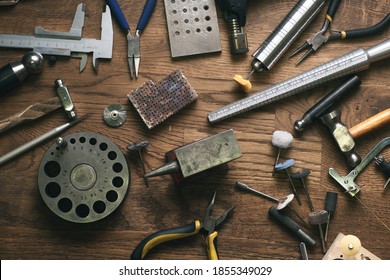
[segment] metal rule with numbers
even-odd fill
[[[211,124],[254,109],[273,102],[302,92],[323,84],[332,80],[362,71],[369,68],[370,64],[390,57],[390,39],[387,39],[365,50],[361,48],[346,54],[305,72],[260,92],[254,94],[248,97],[232,103],[213,112],[209,113],[208,119]]]

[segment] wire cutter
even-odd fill
[[[290,56],[290,58],[294,56],[304,50],[308,49],[304,55],[297,61],[296,66],[312,54],[321,46],[329,41],[340,39],[346,39],[361,38],[378,33],[390,26],[390,13],[381,21],[375,25],[371,27],[360,29],[351,30],[343,31],[330,30],[331,34],[329,36],[325,36],[324,34],[330,26],[333,20],[333,18],[340,4],[341,0],[332,0],[329,5],[325,19],[325,21],[320,31],[315,34],[314,36],[309,39],[301,46],[294,51]]]
[[[132,36],[131,33],[130,28],[122,11],[121,10],[119,5],[116,0],[107,0],[107,4],[108,4],[111,10],[114,17],[120,26],[125,32],[127,36],[128,51],[128,63],[130,71],[131,78],[138,77],[140,64],[140,34],[145,28],[148,22],[155,7],[157,0],[147,0],[144,7],[140,18],[137,25],[135,36]]]
[[[205,240],[207,248],[208,259],[213,260],[219,260],[217,249],[217,239],[218,233],[215,229],[225,220],[235,207],[234,205],[217,218],[210,216],[215,202],[216,192],[214,194],[206,210],[206,213],[203,221],[196,220],[192,223],[179,227],[171,229],[167,229],[159,231],[150,235],[140,242],[131,255],[132,260],[142,260],[150,250],[160,244],[169,241],[183,238],[201,233]]]

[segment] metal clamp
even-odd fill
[[[360,191],[360,187],[354,182],[355,179],[366,166],[386,147],[390,144],[390,137],[387,137],[382,140],[362,159],[361,163],[352,170],[348,175],[344,176],[340,176],[337,171],[333,168],[329,168],[329,175],[337,181],[341,186],[349,195],[353,197]]]

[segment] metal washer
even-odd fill
[[[122,125],[125,122],[126,118],[126,111],[122,105],[118,104],[111,104],[104,109],[103,116],[104,122],[111,127],[118,127]]]
[[[88,223],[100,220],[112,213],[121,203],[127,192],[130,181],[130,174],[127,162],[123,154],[117,146],[111,141],[100,134],[89,132],[79,132],[63,137],[63,140],[68,144],[62,147],[55,143],[46,152],[41,161],[38,174],[38,180],[39,190],[42,197],[47,206],[57,215],[66,220],[77,223]]]

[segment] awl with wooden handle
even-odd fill
[[[390,108],[387,109],[377,114],[356,125],[349,129],[349,131],[353,138],[357,138],[378,128],[390,122]]]
[[[34,120],[39,118],[57,109],[62,107],[62,103],[58,97],[54,97],[49,99],[48,99],[29,106],[23,111],[13,115],[0,121],[0,133],[5,131],[22,123]]]

